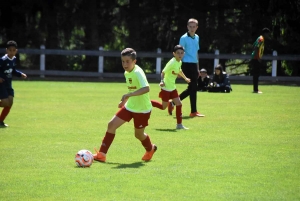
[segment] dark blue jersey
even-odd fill
[[[20,77],[21,77],[22,72],[19,71],[15,69],[16,63],[16,59],[15,55],[11,60],[6,53],[0,60],[0,77],[4,79],[4,82],[1,84],[5,85],[6,88],[12,88],[12,76],[14,75]]]

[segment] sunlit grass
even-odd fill
[[[14,105],[6,121],[10,128],[0,129],[0,152],[3,160],[0,170],[0,200],[299,200],[300,160],[300,126],[299,122],[300,112],[300,87],[262,85],[263,94],[251,94],[252,85],[233,85],[233,92],[229,94],[198,93],[198,110],[207,116],[203,118],[189,118],[189,99],[183,100],[183,123],[189,130],[175,130],[176,118],[167,115],[167,112],[154,108],[146,131],[159,149],[151,162],[145,163],[140,160],[145,151],[139,141],[134,138],[132,122],[126,124],[120,128],[107,156],[107,163],[95,163],[89,168],[77,168],[74,161],[75,153],[81,149],[93,150],[94,146],[98,148],[105,133],[108,122],[118,109],[117,105],[121,97],[126,91],[125,83],[52,82],[14,81],[16,95]],[[150,93],[152,99],[159,100],[157,96],[159,91],[158,84],[153,82]],[[186,88],[186,84],[178,84],[179,92]]]

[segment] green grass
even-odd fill
[[[108,122],[118,109],[117,105],[121,97],[126,91],[125,83],[54,82],[22,81],[14,81],[15,96],[13,109],[5,121],[10,128],[0,129],[0,150],[2,162],[0,170],[0,200],[147,200],[273,200],[300,200],[300,87],[261,85],[262,94],[251,94],[251,85],[233,85],[233,92],[229,94],[198,93],[198,110],[207,116],[203,118],[188,118],[190,110],[189,99],[183,100],[183,122],[190,130],[175,130],[176,120],[174,116],[168,116],[166,112],[154,108],[146,131],[159,149],[151,162],[145,163],[140,160],[145,151],[139,141],[134,138],[132,122],[124,124],[119,130],[107,156],[107,163],[95,163],[89,168],[76,168],[74,160],[75,153],[81,149],[93,150],[94,146],[98,148],[105,133]],[[159,100],[157,96],[159,88],[157,83],[152,83],[150,95],[152,99]],[[185,88],[186,84],[178,84],[179,93]]]

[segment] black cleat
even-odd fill
[[[0,128],[4,128],[9,126],[3,122],[0,122]]]

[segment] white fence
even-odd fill
[[[107,51],[102,48],[104,47],[99,47],[99,51],[83,50],[60,50],[46,49],[44,45],[40,45],[40,49],[19,49],[18,52],[24,54],[40,54],[40,70],[28,70],[27,74],[31,74],[40,75],[42,78],[46,75],[61,76],[66,76],[99,77],[116,77],[116,73],[104,73],[104,63],[105,57],[120,57],[120,51]],[[98,72],[88,72],[66,71],[55,71],[47,70],[46,63],[46,55],[79,55],[98,56]],[[173,57],[172,52],[163,53],[159,47],[156,52],[138,52],[138,57],[143,58],[156,58],[156,73],[152,75],[147,75],[147,77],[160,79],[159,75],[161,72],[162,66],[162,58],[169,58]],[[219,50],[216,50],[214,54],[212,53],[199,53],[199,59],[212,59],[213,61],[211,68],[213,69],[219,62],[219,59],[251,59],[251,55],[239,54],[220,54]],[[282,55],[278,56],[277,52],[273,50],[273,55],[264,55],[263,60],[272,60],[272,77],[275,78],[277,77],[277,60],[283,60],[300,61],[300,55]],[[6,50],[2,49],[3,53]],[[235,77],[241,77],[240,75]],[[121,77],[122,75],[118,75]],[[235,76],[231,76],[231,78]]]

